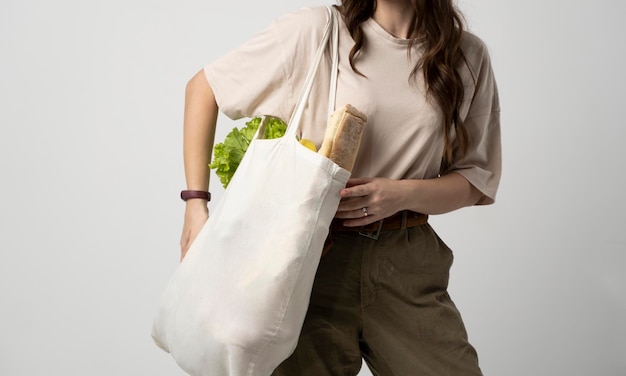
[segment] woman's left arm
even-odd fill
[[[402,210],[410,210],[425,214],[443,214],[463,207],[475,205],[482,197],[482,193],[460,174],[451,172],[440,177],[431,179],[409,179],[397,180],[385,178],[354,178],[349,180],[346,188],[341,191],[342,200],[339,205],[336,218],[345,219],[344,226],[362,226],[390,216]],[[367,216],[364,215],[363,207],[367,208]]]
[[[440,177],[427,179],[354,178],[349,180],[346,188],[341,191],[342,198],[335,218],[345,219],[344,226],[362,226],[390,216],[402,210],[410,210],[426,214],[440,214],[452,211],[466,206],[491,204],[495,201],[495,197],[500,178],[501,162],[500,119],[500,108],[497,88],[487,48],[481,40],[466,33],[465,38],[466,47],[464,52],[469,62],[462,72],[472,90],[467,92],[471,100],[464,112],[464,124],[468,132],[469,143],[467,153],[455,152],[455,161],[447,172],[442,173]]]

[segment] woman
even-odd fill
[[[342,198],[331,231],[332,247],[320,262],[305,323],[295,353],[276,369],[275,375],[357,375],[363,358],[375,375],[481,375],[476,353],[469,343],[461,318],[446,290],[452,253],[427,223],[427,215],[449,212],[467,206],[493,203],[500,177],[499,100],[487,50],[480,39],[463,30],[463,23],[451,0],[343,0],[338,7],[341,15],[337,104],[349,103],[367,114],[368,122],[349,185],[341,192]],[[187,86],[184,125],[184,158],[187,190],[208,191],[209,163],[218,109],[233,118],[271,114],[288,120],[327,17],[325,8],[308,8],[283,16],[247,43],[209,65],[192,78]],[[302,136],[321,144],[327,117],[326,108],[329,64],[326,60],[321,66],[301,132]],[[205,199],[187,199],[181,246],[181,258],[209,215]]]

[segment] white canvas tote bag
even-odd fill
[[[264,133],[261,125],[227,189],[165,288],[153,325],[152,335],[157,345],[172,355],[180,367],[192,375],[215,376],[268,376],[295,348],[308,306],[313,282],[329,227],[339,204],[339,194],[351,174],[326,158],[304,147],[295,137],[319,63],[330,38],[332,47],[333,66],[329,112],[334,108],[337,65],[337,21],[335,12],[329,6],[329,21],[286,132],[282,138],[269,140],[259,138]]]

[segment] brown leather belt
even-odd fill
[[[378,239],[380,232],[385,231],[397,230],[415,227],[421,225],[426,224],[428,220],[428,215],[411,211],[404,210],[382,220],[360,227],[347,227],[342,224],[343,220],[336,219],[331,222],[330,231],[333,232],[340,232],[345,231],[356,232],[366,237],[374,239]]]

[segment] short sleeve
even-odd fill
[[[464,107],[461,114],[468,137],[468,143],[466,152],[463,156],[459,150],[455,150],[455,162],[449,171],[457,173],[463,176],[484,195],[476,204],[479,205],[494,204],[501,175],[502,158],[501,154],[500,109],[497,86],[487,48],[480,39],[468,33],[466,36],[464,52],[467,60],[467,68],[462,76],[467,80]]]
[[[300,61],[308,62],[313,51],[309,46],[320,38],[327,15],[324,8],[303,8],[298,11],[284,15],[276,20],[266,29],[256,35],[244,44],[205,66],[204,71],[205,76],[214,93],[220,111],[232,119],[265,115],[273,115],[287,121],[295,104],[298,92],[293,88],[299,87],[307,71],[298,65]]]

